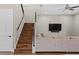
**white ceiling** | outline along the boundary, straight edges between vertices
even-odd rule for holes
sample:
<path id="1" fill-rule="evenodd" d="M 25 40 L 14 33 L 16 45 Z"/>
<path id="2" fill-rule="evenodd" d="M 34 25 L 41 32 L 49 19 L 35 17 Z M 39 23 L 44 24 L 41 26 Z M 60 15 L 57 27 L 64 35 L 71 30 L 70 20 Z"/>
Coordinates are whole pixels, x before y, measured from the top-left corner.
<path id="1" fill-rule="evenodd" d="M 39 14 L 48 15 L 60 15 L 64 14 L 67 15 L 71 15 L 79 13 L 79 8 L 75 8 L 73 11 L 67 10 L 64 11 L 65 5 L 67 4 L 41 4 L 43 5 L 37 4 L 25 4 L 22 6 L 27 7 L 33 8 L 33 10 Z M 73 6 L 79 6 L 79 4 L 68 4 L 72 7 Z"/>

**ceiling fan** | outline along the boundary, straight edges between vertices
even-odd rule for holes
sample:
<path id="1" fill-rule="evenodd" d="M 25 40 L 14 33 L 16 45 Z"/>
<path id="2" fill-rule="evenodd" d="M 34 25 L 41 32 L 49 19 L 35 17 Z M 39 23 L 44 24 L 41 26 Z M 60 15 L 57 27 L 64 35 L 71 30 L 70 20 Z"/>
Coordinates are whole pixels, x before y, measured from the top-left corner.
<path id="1" fill-rule="evenodd" d="M 79 7 L 79 6 L 76 6 L 70 7 L 69 4 L 66 4 L 64 11 L 67 10 L 73 11 L 74 9 Z"/>

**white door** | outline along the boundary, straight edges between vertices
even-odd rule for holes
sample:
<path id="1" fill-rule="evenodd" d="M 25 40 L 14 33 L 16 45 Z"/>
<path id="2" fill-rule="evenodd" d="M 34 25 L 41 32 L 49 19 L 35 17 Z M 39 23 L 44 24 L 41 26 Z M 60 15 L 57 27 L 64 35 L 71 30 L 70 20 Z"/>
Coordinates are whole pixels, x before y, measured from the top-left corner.
<path id="1" fill-rule="evenodd" d="M 13 46 L 13 10 L 11 9 L 0 9 L 0 51 L 8 51 L 12 50 Z"/>

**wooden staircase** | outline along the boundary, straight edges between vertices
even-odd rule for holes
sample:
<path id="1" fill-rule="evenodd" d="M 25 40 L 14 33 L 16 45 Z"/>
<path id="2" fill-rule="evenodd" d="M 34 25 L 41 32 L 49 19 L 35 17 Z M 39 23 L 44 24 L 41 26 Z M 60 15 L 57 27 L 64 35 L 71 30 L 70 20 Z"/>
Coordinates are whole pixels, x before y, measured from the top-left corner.
<path id="1" fill-rule="evenodd" d="M 33 34 L 34 24 L 30 23 L 25 23 L 21 34 L 17 45 L 15 50 L 15 54 L 32 54 L 32 36 Z"/>

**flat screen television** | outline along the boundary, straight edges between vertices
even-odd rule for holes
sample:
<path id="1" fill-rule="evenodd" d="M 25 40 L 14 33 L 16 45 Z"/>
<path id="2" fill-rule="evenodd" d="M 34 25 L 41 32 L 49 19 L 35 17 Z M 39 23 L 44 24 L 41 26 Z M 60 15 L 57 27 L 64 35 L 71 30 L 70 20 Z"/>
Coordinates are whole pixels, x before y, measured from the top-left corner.
<path id="1" fill-rule="evenodd" d="M 53 32 L 57 32 L 61 31 L 61 24 L 49 24 L 49 31 Z"/>

